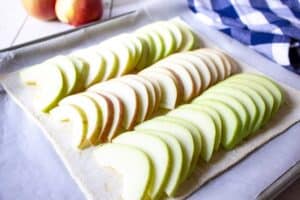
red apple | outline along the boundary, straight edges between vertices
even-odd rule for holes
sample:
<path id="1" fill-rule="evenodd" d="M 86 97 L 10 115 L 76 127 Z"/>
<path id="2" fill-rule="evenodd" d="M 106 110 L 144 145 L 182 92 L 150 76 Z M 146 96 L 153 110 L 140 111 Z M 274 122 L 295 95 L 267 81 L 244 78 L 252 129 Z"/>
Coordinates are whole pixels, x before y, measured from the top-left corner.
<path id="1" fill-rule="evenodd" d="M 103 9 L 101 0 L 57 0 L 55 7 L 56 14 L 59 20 L 65 23 L 71 24 L 72 25 L 77 26 L 93 21 L 97 20 L 101 18 L 103 13 Z"/>
<path id="2" fill-rule="evenodd" d="M 29 14 L 30 15 L 39 19 L 46 20 L 51 20 L 56 18 L 55 10 L 55 6 L 56 0 L 22 0 L 23 4 L 25 8 Z"/>

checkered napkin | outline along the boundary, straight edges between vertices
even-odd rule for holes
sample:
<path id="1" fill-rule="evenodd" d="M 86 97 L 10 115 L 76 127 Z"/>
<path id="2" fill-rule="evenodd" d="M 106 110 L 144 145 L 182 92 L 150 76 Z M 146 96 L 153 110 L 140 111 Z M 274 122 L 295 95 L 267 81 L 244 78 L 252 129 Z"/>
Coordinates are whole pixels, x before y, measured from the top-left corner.
<path id="1" fill-rule="evenodd" d="M 198 19 L 203 23 L 216 28 L 221 31 L 254 49 L 275 62 L 300 75 L 300 0 L 210 0 L 188 0 L 189 8 L 196 14 Z"/>

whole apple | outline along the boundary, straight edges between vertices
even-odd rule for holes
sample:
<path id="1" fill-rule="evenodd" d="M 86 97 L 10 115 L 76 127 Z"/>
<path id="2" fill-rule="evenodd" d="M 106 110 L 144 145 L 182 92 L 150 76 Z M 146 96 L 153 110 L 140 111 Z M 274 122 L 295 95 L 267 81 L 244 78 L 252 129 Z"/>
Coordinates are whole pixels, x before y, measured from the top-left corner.
<path id="1" fill-rule="evenodd" d="M 30 15 L 39 19 L 46 20 L 51 20 L 56 18 L 55 10 L 55 6 L 56 0 L 22 0 L 23 4 L 25 8 L 29 14 Z"/>
<path id="2" fill-rule="evenodd" d="M 56 14 L 59 20 L 65 23 L 72 24 L 70 25 L 78 26 L 93 21 L 100 19 L 102 17 L 103 11 L 102 1 L 100 0 L 57 0 L 56 3 L 55 8 Z"/>

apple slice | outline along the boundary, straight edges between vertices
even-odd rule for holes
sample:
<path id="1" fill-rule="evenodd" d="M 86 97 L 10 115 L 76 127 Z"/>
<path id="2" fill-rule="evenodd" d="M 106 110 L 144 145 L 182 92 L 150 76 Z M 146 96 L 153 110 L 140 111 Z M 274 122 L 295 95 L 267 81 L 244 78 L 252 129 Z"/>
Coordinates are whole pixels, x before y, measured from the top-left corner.
<path id="1" fill-rule="evenodd" d="M 100 166 L 105 167 L 110 167 L 114 169 L 121 174 L 123 178 L 122 199 L 125 200 L 136 200 L 145 199 L 147 195 L 147 191 L 151 181 L 153 173 L 152 164 L 148 156 L 144 152 L 137 148 L 128 145 L 118 144 L 106 144 L 94 150 L 94 157 Z"/>
<path id="2" fill-rule="evenodd" d="M 83 60 L 87 63 L 88 63 L 88 73 L 85 84 L 84 83 L 85 87 L 86 88 L 92 85 L 101 81 L 104 75 L 105 71 L 105 66 L 104 68 L 105 62 L 102 56 L 98 55 L 95 51 L 88 49 L 84 49 L 82 50 L 76 51 L 71 54 L 71 56 L 77 57 Z"/>
<path id="3" fill-rule="evenodd" d="M 211 75 L 212 76 L 211 72 L 208 68 L 206 64 L 200 59 L 196 56 L 189 52 L 185 52 L 185 53 L 176 54 L 176 58 L 177 57 L 180 59 L 185 60 L 191 63 L 195 67 L 196 67 L 201 76 L 202 86 L 202 91 L 211 85 L 212 79 Z"/>
<path id="4" fill-rule="evenodd" d="M 83 149 L 90 146 L 90 144 L 88 140 L 86 140 L 87 130 L 88 129 L 87 118 L 84 111 L 82 109 L 75 105 L 62 105 L 64 106 L 59 106 L 53 109 L 50 113 L 52 118 L 62 121 L 66 121 L 66 118 L 71 124 L 72 129 L 70 136 L 69 134 L 69 139 L 72 141 L 73 145 L 80 149 Z M 63 134 L 65 133 L 60 133 Z"/>
<path id="5" fill-rule="evenodd" d="M 176 42 L 175 43 L 175 52 L 179 51 L 183 41 L 183 35 L 179 27 L 172 23 L 166 22 L 163 24 L 168 27 L 168 28 L 172 33 L 174 37 Z"/>
<path id="6" fill-rule="evenodd" d="M 198 98 L 200 99 L 194 99 L 193 103 L 203 106 L 209 106 L 217 111 L 222 119 L 223 124 L 222 131 L 223 129 L 222 138 L 222 146 L 226 149 L 232 149 L 236 146 L 239 141 L 241 137 L 241 121 L 239 117 L 236 113 L 231 107 L 224 103 L 218 100 L 214 100 L 212 99 L 206 100 Z"/>
<path id="7" fill-rule="evenodd" d="M 185 104 L 187 105 L 183 105 L 179 108 L 184 108 L 198 110 L 202 110 L 208 114 L 210 115 L 210 116 L 213 120 L 216 126 L 216 140 L 214 148 L 214 151 L 218 151 L 221 143 L 222 137 L 222 120 L 220 115 L 216 110 L 206 106 L 202 106 L 195 104 Z M 191 126 L 190 124 L 189 126 Z M 201 138 L 200 139 L 201 141 Z M 201 144 L 200 145 L 201 147 Z"/>
<path id="8" fill-rule="evenodd" d="M 149 68 L 145 70 L 144 70 L 139 73 L 139 75 L 148 77 L 157 80 L 158 83 L 160 87 L 162 96 L 161 95 L 160 107 L 163 108 L 170 109 L 174 109 L 181 101 L 183 89 L 182 84 L 181 84 L 179 79 L 175 74 L 170 71 L 166 69 L 158 68 Z"/>
<path id="9" fill-rule="evenodd" d="M 169 170 L 171 165 L 171 161 L 170 152 L 168 145 L 161 139 L 157 136 L 152 135 L 148 134 L 133 132 L 127 132 L 120 135 L 113 140 L 113 143 L 130 145 L 138 148 L 145 152 L 150 158 L 153 164 L 153 181 L 149 188 L 149 195 L 151 199 L 157 199 L 161 196 L 167 182 L 169 175 L 170 175 Z M 131 160 L 126 161 L 131 163 Z"/>
<path id="10" fill-rule="evenodd" d="M 181 174 L 181 182 L 183 182 L 187 177 L 195 162 L 198 158 L 199 154 L 199 148 L 200 147 L 196 146 L 196 142 L 193 137 L 189 130 L 175 123 L 164 120 L 160 117 L 150 120 L 146 121 L 135 127 L 135 130 L 140 131 L 138 132 L 145 131 L 156 131 L 160 133 L 162 136 L 162 134 L 166 134 L 173 135 L 179 142 L 182 148 L 183 152 L 184 165 Z"/>
<path id="11" fill-rule="evenodd" d="M 152 50 L 146 39 L 139 37 L 134 34 L 131 35 L 135 36 L 140 42 L 142 47 L 141 54 L 141 56 L 138 62 L 135 67 L 137 71 L 139 71 L 143 69 L 149 65 L 150 65 L 151 59 L 151 54 L 153 54 L 153 53 L 149 51 Z"/>
<path id="12" fill-rule="evenodd" d="M 225 94 L 230 96 L 238 100 L 243 104 L 250 116 L 250 122 L 248 132 L 247 130 L 248 134 L 244 137 L 247 137 L 253 130 L 257 123 L 259 123 L 258 119 L 259 115 L 259 110 L 255 103 L 255 102 L 247 93 L 240 89 L 232 87 L 228 85 L 220 84 L 219 84 L 207 91 L 207 93 L 209 92 L 213 92 L 217 94 Z"/>
<path id="13" fill-rule="evenodd" d="M 139 123 L 145 120 L 149 113 L 150 107 L 150 106 L 154 106 L 150 104 L 150 97 L 148 93 L 149 93 L 146 86 L 143 83 L 136 79 L 134 78 L 138 76 L 136 75 L 126 75 L 122 77 L 121 76 L 120 81 L 125 83 L 127 84 L 135 90 L 139 102 L 139 106 L 138 110 L 139 110 L 136 122 Z"/>
<path id="14" fill-rule="evenodd" d="M 34 66 L 23 70 L 20 73 L 20 77 L 22 81 L 26 84 L 35 86 L 37 90 L 37 95 L 34 101 L 35 106 L 38 110 L 43 112 L 47 112 L 57 105 L 58 101 L 65 95 L 66 89 L 62 73 L 59 68 L 52 64 L 42 63 L 44 64 Z"/>
<path id="15" fill-rule="evenodd" d="M 235 113 L 239 116 L 241 123 L 241 132 L 239 135 L 241 136 L 239 140 L 240 141 L 248 135 L 249 128 L 250 124 L 250 116 L 245 106 L 237 99 L 235 99 L 235 98 L 225 94 L 215 93 L 212 91 L 213 92 L 206 93 L 206 92 L 202 94 L 202 96 L 197 99 L 199 99 L 218 100 L 226 104 L 235 111 Z"/>
<path id="16" fill-rule="evenodd" d="M 56 57 L 47 60 L 46 63 L 51 63 L 56 66 L 59 67 L 63 75 L 65 81 L 66 89 L 66 93 L 67 95 L 72 93 L 74 90 L 75 89 L 78 77 L 78 73 L 75 65 L 72 61 L 71 59 L 70 59 L 66 56 L 54 56 Z"/>
<path id="17" fill-rule="evenodd" d="M 87 96 L 82 95 L 82 93 L 80 93 L 75 95 L 69 96 L 63 99 L 59 102 L 59 105 L 73 105 L 81 109 L 84 113 L 86 117 L 87 123 L 87 127 L 86 140 L 88 140 L 92 145 L 96 145 L 100 143 L 99 142 L 98 140 L 100 132 L 102 128 L 102 111 L 101 109 L 93 99 Z"/>
<path id="18" fill-rule="evenodd" d="M 112 79 L 112 80 L 100 83 L 93 86 L 88 89 L 88 91 L 93 91 L 101 93 L 102 91 L 107 92 L 109 92 L 115 95 L 120 98 L 124 106 L 124 116 L 122 124 L 125 129 L 128 130 L 132 129 L 136 122 L 139 110 L 138 110 L 140 101 L 139 103 L 137 96 L 137 95 L 134 89 L 133 89 L 127 84 L 117 80 L 118 79 Z"/>
<path id="19" fill-rule="evenodd" d="M 162 58 L 167 56 L 174 52 L 176 48 L 176 41 L 172 31 L 170 27 L 167 25 L 168 23 L 163 21 L 159 21 L 154 23 L 153 23 L 148 26 L 147 27 L 156 31 L 161 37 L 163 42 L 164 48 L 164 52 Z"/>
<path id="20" fill-rule="evenodd" d="M 199 56 L 206 60 L 209 65 L 213 71 L 213 73 L 217 74 L 216 81 L 215 79 L 216 83 L 218 81 L 224 80 L 228 75 L 227 74 L 227 70 L 223 61 L 220 56 L 212 51 L 211 52 L 209 48 L 203 48 L 205 49 L 201 49 L 193 51 L 194 54 L 195 52 L 195 55 Z"/>
<path id="21" fill-rule="evenodd" d="M 228 81 L 233 82 L 233 83 L 247 86 L 252 89 L 256 91 L 264 100 L 266 104 L 266 110 L 263 122 L 262 123 L 262 127 L 271 117 L 271 115 L 275 105 L 274 97 L 273 97 L 271 92 L 261 85 L 255 82 L 244 79 L 240 79 L 240 80 L 235 79 L 234 76 L 233 77 L 227 80 Z"/>
<path id="22" fill-rule="evenodd" d="M 216 131 L 217 131 L 215 123 L 210 115 L 208 114 L 204 111 L 195 110 L 188 108 L 180 108 L 180 107 L 174 110 L 173 110 L 166 115 L 171 116 L 172 116 L 189 121 L 195 125 L 200 131 L 202 134 L 202 142 L 201 157 L 207 162 L 211 159 L 216 141 L 216 135 L 217 135 Z"/>
<path id="23" fill-rule="evenodd" d="M 176 74 L 183 86 L 183 101 L 187 102 L 188 101 L 195 95 L 195 83 L 193 78 L 189 71 L 184 67 L 183 67 L 180 65 L 172 64 L 164 62 L 159 62 L 152 66 L 166 68 L 175 74 Z"/>
<path id="24" fill-rule="evenodd" d="M 174 196 L 177 189 L 180 183 L 181 173 L 184 165 L 183 152 L 182 147 L 176 137 L 170 134 L 162 134 L 161 132 L 157 131 L 152 131 L 146 130 L 144 131 L 138 131 L 142 133 L 158 136 L 161 140 L 163 140 L 168 146 L 170 151 L 171 163 L 172 163 L 170 167 L 170 174 L 168 180 L 166 180 L 166 185 L 164 190 L 165 192 L 169 197 Z"/>
<path id="25" fill-rule="evenodd" d="M 175 65 L 179 65 L 183 67 L 190 72 L 191 75 L 195 85 L 194 84 L 195 90 L 195 96 L 198 96 L 200 93 L 202 89 L 202 77 L 201 79 L 202 74 L 195 65 L 187 60 L 186 60 L 182 58 L 178 58 L 176 55 L 178 54 L 173 54 L 175 55 L 169 56 L 166 60 L 165 58 L 163 62 L 169 63 L 170 65 L 174 64 Z"/>
<path id="26" fill-rule="evenodd" d="M 86 96 L 92 99 L 96 103 L 98 107 L 101 111 L 102 126 L 99 132 L 99 135 L 96 141 L 99 143 L 107 142 L 109 133 L 112 127 L 115 114 L 115 112 L 113 104 L 111 100 L 105 96 L 94 92 L 88 92 L 90 91 L 82 93 L 81 94 L 81 95 Z"/>
<path id="27" fill-rule="evenodd" d="M 163 38 L 158 34 L 157 30 L 146 28 L 148 27 L 143 27 L 137 30 L 136 30 L 135 34 L 139 37 L 141 37 L 149 41 L 149 44 L 151 44 L 150 40 L 151 41 L 153 41 L 153 45 L 151 49 L 149 50 L 153 52 L 152 63 L 156 62 L 157 61 L 162 58 L 165 50 L 164 49 Z M 147 36 L 142 36 L 142 35 L 146 35 Z M 149 39 L 150 38 L 152 39 Z"/>
<path id="28" fill-rule="evenodd" d="M 276 112 L 277 112 L 280 106 L 284 100 L 282 90 L 279 85 L 270 79 L 264 76 L 252 73 L 244 73 L 235 76 L 233 77 L 238 78 L 245 79 L 255 81 L 258 83 L 262 84 L 272 95 L 274 97 L 275 103 L 274 101 L 275 105 L 274 108 L 275 108 L 272 113 L 272 115 Z"/>
<path id="29" fill-rule="evenodd" d="M 234 88 L 235 90 L 239 90 L 249 95 L 252 100 L 253 100 L 258 111 L 258 118 L 252 129 L 252 132 L 256 132 L 261 126 L 265 117 L 266 107 L 266 103 L 265 101 L 260 94 L 256 91 L 247 86 L 246 85 L 233 83 L 226 80 L 221 84 L 224 85 L 224 86 Z"/>
<path id="30" fill-rule="evenodd" d="M 120 98 L 112 93 L 103 91 L 95 93 L 99 94 L 103 96 L 111 101 L 113 108 L 112 110 L 108 110 L 113 113 L 113 119 L 111 123 L 112 123 L 110 128 L 108 131 L 107 136 L 103 135 L 103 139 L 102 137 L 101 140 L 110 141 L 120 133 L 125 130 L 124 129 L 122 126 L 122 124 L 124 117 L 125 112 L 124 105 Z"/>
<path id="31" fill-rule="evenodd" d="M 88 63 L 87 63 L 83 60 L 77 57 L 76 57 L 69 55 L 68 57 L 71 59 L 75 66 L 77 70 L 78 74 L 77 82 L 75 87 L 74 89 L 74 93 L 79 92 L 85 89 L 85 85 L 84 84 L 87 78 L 88 74 L 89 67 Z"/>
<path id="32" fill-rule="evenodd" d="M 90 49 L 94 51 L 101 56 L 102 56 L 103 59 L 105 64 L 104 63 L 105 68 L 104 73 L 102 80 L 105 81 L 115 77 L 118 71 L 119 63 L 119 62 L 118 58 L 114 52 L 109 49 L 99 48 L 98 46 L 90 47 Z"/>
<path id="33" fill-rule="evenodd" d="M 192 31 L 185 23 L 178 19 L 173 19 L 168 21 L 170 22 L 179 28 L 183 35 L 183 39 L 180 48 L 179 47 L 178 51 L 187 51 L 193 49 L 197 46 L 198 46 L 198 42 L 196 36 Z"/>
<path id="34" fill-rule="evenodd" d="M 118 40 L 114 37 L 101 43 L 99 46 L 100 49 L 108 49 L 112 51 L 117 57 L 118 62 L 119 60 L 118 70 L 116 74 L 116 77 L 118 77 L 124 74 L 126 74 L 133 70 L 134 66 L 133 64 L 134 64 L 133 60 L 134 60 L 131 49 L 123 42 L 122 42 Z"/>
<path id="35" fill-rule="evenodd" d="M 158 99 L 159 98 L 154 86 L 153 83 L 144 77 L 138 76 L 133 76 L 133 79 L 140 82 L 141 83 L 146 87 L 149 98 L 149 110 L 147 115 L 146 118 L 147 120 L 152 115 L 154 111 L 158 104 L 159 104 Z"/>
<path id="36" fill-rule="evenodd" d="M 148 34 L 144 34 L 137 32 L 134 33 L 134 34 L 137 38 L 141 40 L 142 43 L 147 46 L 146 48 L 147 50 L 146 55 L 144 55 L 145 51 L 143 51 L 143 56 L 147 56 L 148 57 L 144 57 L 145 61 L 145 67 L 142 67 L 142 65 L 137 68 L 139 70 L 145 68 L 147 66 L 151 65 L 154 61 L 155 54 L 155 50 L 156 46 L 155 46 L 153 38 Z"/>

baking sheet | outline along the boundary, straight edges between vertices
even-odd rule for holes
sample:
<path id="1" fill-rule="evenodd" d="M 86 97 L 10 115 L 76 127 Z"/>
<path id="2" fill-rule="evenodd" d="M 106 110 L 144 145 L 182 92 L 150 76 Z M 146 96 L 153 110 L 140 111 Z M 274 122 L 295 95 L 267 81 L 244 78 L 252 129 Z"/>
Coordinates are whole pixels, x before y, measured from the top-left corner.
<path id="1" fill-rule="evenodd" d="M 41 149 L 47 148 L 51 148 L 45 140 L 41 145 L 34 143 L 37 141 L 31 139 L 33 133 L 37 133 L 40 131 L 31 124 L 28 124 L 27 120 L 22 118 L 24 117 L 20 112 L 10 100 L 6 98 L 6 95 L 2 95 L 4 104 L 2 104 L 4 113 L 3 118 L 3 122 L 6 122 L 5 126 L 2 126 L 4 134 L 1 135 L 1 154 L 2 150 L 6 156 L 6 160 L 1 157 L 1 164 L 0 172 L 1 178 L 3 177 L 5 178 L 1 180 L 9 180 L 3 184 L 0 184 L 0 190 L 1 194 L 0 197 L 12 197 L 4 199 L 15 199 L 12 193 L 16 192 L 1 192 L 12 187 L 14 190 L 15 188 L 9 185 L 12 185 L 16 182 L 18 176 L 22 178 L 22 177 L 26 177 L 25 173 L 29 171 L 21 172 L 22 167 L 21 164 L 28 163 L 25 158 L 24 162 L 20 163 L 15 162 L 16 165 L 8 165 L 13 163 L 11 157 L 17 157 L 22 159 L 23 151 L 28 152 L 26 149 L 32 150 L 32 155 L 36 155 L 38 153 L 35 151 L 40 151 L 41 155 L 45 154 L 48 155 L 47 152 Z M 8 66 L 10 70 L 12 70 L 9 66 L 19 67 L 27 65 L 27 61 L 34 62 L 34 60 L 40 60 L 38 59 L 44 60 L 38 56 L 50 57 L 53 53 L 57 51 L 66 52 L 75 47 L 80 47 L 81 45 L 78 46 L 78 40 L 77 39 L 81 40 L 86 37 L 85 32 L 90 37 L 90 41 L 89 39 L 82 43 L 83 46 L 90 44 L 96 41 L 100 41 L 102 36 L 104 39 L 107 33 L 102 26 L 98 30 L 102 30 L 99 32 L 104 34 L 100 35 L 94 30 L 86 30 L 81 35 L 81 33 L 74 35 L 58 39 L 58 41 L 52 41 L 44 43 L 45 46 L 50 46 L 50 49 L 44 48 L 38 45 L 37 47 L 30 47 L 30 49 L 24 49 L 21 51 L 16 52 L 12 52 L 4 56 L 4 60 L 2 60 L 1 67 L 6 66 L 6 70 Z M 53 159 L 57 163 L 53 163 L 52 159 L 45 159 L 47 161 L 44 167 L 45 168 L 49 169 L 48 174 L 43 172 L 42 176 L 36 176 L 32 179 L 29 178 L 30 176 L 26 180 L 32 184 L 34 189 L 38 188 L 41 190 L 34 190 L 32 195 L 30 199 L 40 199 L 37 196 L 42 194 L 47 199 L 51 198 L 51 195 L 46 194 L 52 194 L 52 196 L 56 194 L 57 199 L 61 199 L 64 194 L 68 194 L 74 199 L 79 198 L 83 198 L 79 192 L 76 192 L 76 186 L 72 183 L 70 179 L 66 178 L 68 176 L 64 176 L 68 183 L 66 187 L 64 184 L 60 185 L 59 186 L 67 190 L 61 190 L 62 196 L 58 195 L 56 191 L 48 193 L 47 189 L 45 189 L 45 185 L 49 187 L 49 185 L 57 185 L 56 181 L 61 180 L 56 171 L 53 171 L 48 168 L 48 164 L 52 169 L 52 166 L 56 164 L 61 165 L 57 158 Z M 231 188 L 237 188 L 237 185 L 242 185 L 246 187 L 254 183 L 252 182 L 240 181 L 235 184 L 232 182 L 227 180 L 226 182 L 222 182 L 222 188 L 218 187 L 218 194 L 222 195 L 222 191 L 226 193 L 226 191 L 222 189 L 227 187 L 225 186 L 231 185 L 230 189 Z M 140 16 L 126 20 L 126 23 L 120 22 L 115 25 L 120 27 L 124 27 L 128 28 L 131 23 L 137 26 L 140 24 L 142 24 Z M 232 41 L 228 42 L 227 38 L 222 42 L 222 37 L 219 37 L 221 35 L 214 35 L 217 36 L 219 42 L 218 44 L 226 46 L 227 48 L 231 48 L 230 51 L 234 51 L 237 47 Z M 256 66 L 258 62 L 261 64 L 257 66 L 259 66 L 263 67 L 262 63 L 267 62 L 262 58 L 250 51 L 251 54 L 243 54 L 244 58 L 251 56 L 252 60 L 258 61 L 252 66 Z M 28 157 L 29 156 L 32 160 L 29 161 L 36 163 L 40 163 L 40 162 L 44 163 L 43 160 L 38 160 L 44 156 L 32 157 L 29 155 L 24 155 Z M 256 190 L 252 190 L 252 198 L 254 194 L 255 196 L 255 191 L 261 189 L 264 185 L 259 183 L 251 188 L 256 188 Z M 14 176 L 12 173 L 4 173 L 7 172 L 11 172 L 10 168 L 11 166 L 13 170 L 17 168 L 16 172 L 17 172 L 14 178 L 15 182 L 11 180 L 9 182 L 10 177 Z M 41 187 L 33 182 L 44 183 L 39 181 L 43 178 L 51 181 L 47 184 L 42 184 Z M 249 51 L 244 51 L 246 47 L 242 47 L 242 51 L 237 51 L 231 55 L 236 56 L 243 53 L 239 52 L 244 52 L 248 53 Z M 20 187 L 25 188 L 27 191 L 31 186 L 23 182 L 20 183 Z M 14 120 L 13 120 L 16 116 L 20 116 L 21 120 L 18 120 L 18 127 L 15 126 Z M 267 180 L 268 177 L 265 174 L 265 181 L 261 181 L 261 183 L 265 182 L 265 184 L 271 183 L 272 179 L 270 178 Z M 201 197 L 201 191 L 203 197 L 203 191 L 208 187 L 204 187 L 200 192 L 196 194 L 195 198 Z M 238 196 L 247 195 L 247 192 L 243 191 L 245 193 L 240 193 L 233 196 L 238 200 Z M 215 192 L 213 192 L 208 195 L 206 199 L 213 199 Z M 16 146 L 19 148 L 19 146 L 24 147 L 14 154 Z M 67 40 L 64 44 L 69 44 L 65 47 L 59 45 L 61 42 Z M 246 171 L 241 170 L 235 177 L 239 176 Z M 56 155 L 50 150 L 49 150 L 52 158 Z M 212 36 L 215 32 L 207 32 L 205 33 Z M 58 45 L 62 48 L 57 48 L 52 51 L 52 48 L 57 47 L 54 45 Z M 115 30 L 109 26 L 113 34 Z M 22 139 L 27 139 L 25 144 Z M 244 60 L 248 62 L 251 59 L 247 59 Z M 29 55 L 31 59 L 26 59 Z M 71 41 L 73 42 L 71 44 L 67 43 Z M 32 53 L 34 52 L 39 52 L 36 54 Z M 30 125 L 34 127 L 30 129 Z M 14 130 L 10 129 L 14 126 Z M 253 167 L 253 163 L 249 165 Z M 262 167 L 261 163 L 258 167 Z M 276 170 L 269 170 L 273 172 Z M 205 32 L 206 30 L 203 31 L 201 34 Z M 291 77 L 289 76 L 282 76 L 285 77 Z M 26 133 L 27 135 L 24 134 L 24 130 Z M 92 38 L 93 35 L 96 38 Z M 34 131 L 28 131 L 32 129 Z M 241 167 L 241 164 L 237 165 Z M 256 185 L 260 185 L 257 188 Z M 10 174 L 11 176 L 5 175 Z M 268 155 L 268 160 L 270 158 Z M 29 164 L 24 164 L 27 166 Z M 62 169 L 63 173 L 65 171 Z M 218 178 L 219 180 L 223 178 Z M 246 184 L 241 184 L 241 182 Z M 234 197 L 230 199 L 235 199 Z M 28 147 L 27 144 L 30 144 Z M 30 147 L 31 144 L 33 147 Z M 263 157 L 266 159 L 266 156 Z M 269 67 L 270 65 L 266 65 Z M 274 67 L 274 65 L 270 66 Z M 21 122 L 25 121 L 25 123 Z M 14 58 L 11 60 L 9 59 Z"/>

